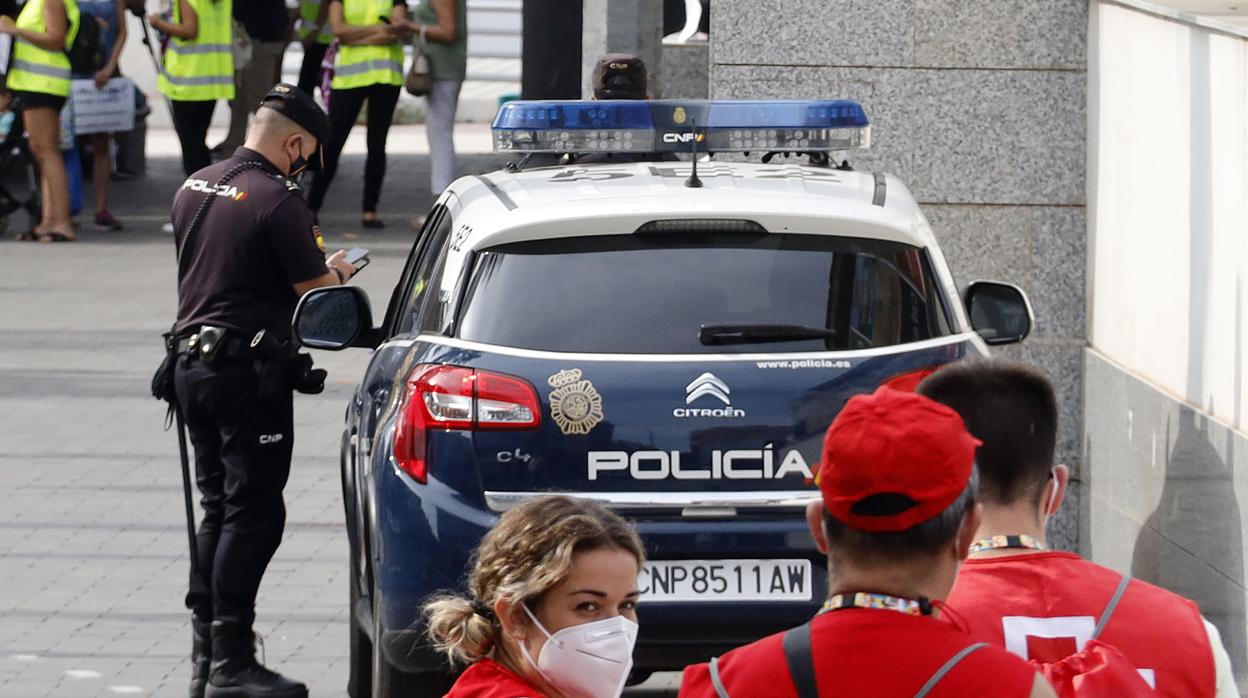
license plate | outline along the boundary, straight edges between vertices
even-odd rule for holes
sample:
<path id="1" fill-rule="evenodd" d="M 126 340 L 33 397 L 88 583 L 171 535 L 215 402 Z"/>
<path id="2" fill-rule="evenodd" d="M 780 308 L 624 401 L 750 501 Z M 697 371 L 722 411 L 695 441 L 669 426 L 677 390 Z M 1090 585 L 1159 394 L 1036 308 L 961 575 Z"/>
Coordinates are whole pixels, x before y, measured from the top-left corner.
<path id="1" fill-rule="evenodd" d="M 703 560 L 647 561 L 638 577 L 638 588 L 641 593 L 640 602 L 807 601 L 813 597 L 812 566 L 810 560 L 737 560 Z"/>

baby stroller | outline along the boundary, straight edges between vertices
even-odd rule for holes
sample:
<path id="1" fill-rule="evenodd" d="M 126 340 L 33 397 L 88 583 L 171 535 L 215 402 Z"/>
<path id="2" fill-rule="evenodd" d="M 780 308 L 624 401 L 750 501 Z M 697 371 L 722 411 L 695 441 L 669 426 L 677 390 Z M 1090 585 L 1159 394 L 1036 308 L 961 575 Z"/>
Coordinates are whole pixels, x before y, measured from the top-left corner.
<path id="1" fill-rule="evenodd" d="M 41 196 L 38 177 L 24 132 L 19 123 L 13 126 L 0 144 L 0 235 L 5 234 L 10 229 L 9 216 L 21 210 L 25 210 L 30 219 L 28 228 L 33 228 L 39 220 L 41 211 Z"/>

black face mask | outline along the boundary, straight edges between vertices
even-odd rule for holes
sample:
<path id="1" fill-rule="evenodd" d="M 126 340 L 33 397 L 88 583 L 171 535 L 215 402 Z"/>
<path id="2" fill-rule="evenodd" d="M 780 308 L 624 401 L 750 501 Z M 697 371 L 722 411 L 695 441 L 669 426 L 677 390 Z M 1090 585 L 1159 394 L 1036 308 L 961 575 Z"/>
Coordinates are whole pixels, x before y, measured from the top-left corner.
<path id="1" fill-rule="evenodd" d="M 293 178 L 297 177 L 310 168 L 308 160 L 303 157 L 302 152 L 302 138 L 300 141 L 299 154 L 291 161 L 289 166 L 288 177 Z"/>

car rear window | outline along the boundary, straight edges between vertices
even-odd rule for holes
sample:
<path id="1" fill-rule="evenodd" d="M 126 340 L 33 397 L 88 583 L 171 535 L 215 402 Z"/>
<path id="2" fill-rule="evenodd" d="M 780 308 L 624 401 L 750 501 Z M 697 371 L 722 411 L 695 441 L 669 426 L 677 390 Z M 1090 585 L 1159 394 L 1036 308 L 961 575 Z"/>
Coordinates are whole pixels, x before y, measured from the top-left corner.
<path id="1" fill-rule="evenodd" d="M 564 352 L 668 354 L 790 352 L 815 352 L 889 346 L 947 335 L 950 329 L 923 249 L 889 241 L 802 234 L 724 234 L 688 235 L 614 235 L 526 241 L 478 251 L 462 308 L 457 334 L 464 339 L 513 347 Z M 707 346 L 698 338 L 701 326 L 718 324 L 811 326 L 833 330 L 827 338 Z"/>

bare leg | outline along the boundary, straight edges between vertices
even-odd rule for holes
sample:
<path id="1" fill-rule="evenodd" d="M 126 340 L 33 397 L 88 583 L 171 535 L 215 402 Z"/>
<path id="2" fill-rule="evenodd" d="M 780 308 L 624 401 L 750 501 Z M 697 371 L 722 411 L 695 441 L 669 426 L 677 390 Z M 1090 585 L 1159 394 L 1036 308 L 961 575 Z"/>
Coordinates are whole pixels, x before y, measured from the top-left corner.
<path id="1" fill-rule="evenodd" d="M 38 223 L 35 227 L 35 232 L 40 233 L 44 232 L 48 229 L 47 222 L 47 213 L 50 209 L 51 204 L 49 187 L 45 170 L 36 157 L 36 165 L 38 172 L 41 200 L 40 219 Z"/>
<path id="2" fill-rule="evenodd" d="M 95 190 L 97 212 L 107 210 L 111 184 L 110 178 L 111 174 L 111 154 L 109 134 L 99 133 L 92 135 L 91 139 L 93 152 L 93 186 Z"/>
<path id="3" fill-rule="evenodd" d="M 43 189 L 43 208 L 41 221 L 36 230 L 41 233 L 56 233 L 72 239 L 74 234 L 69 211 L 69 195 L 67 174 L 60 149 L 59 116 L 56 110 L 46 107 L 37 107 L 23 110 L 24 125 L 29 137 L 30 150 L 38 165 Z"/>

